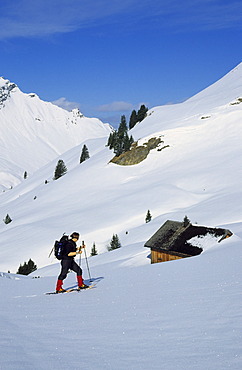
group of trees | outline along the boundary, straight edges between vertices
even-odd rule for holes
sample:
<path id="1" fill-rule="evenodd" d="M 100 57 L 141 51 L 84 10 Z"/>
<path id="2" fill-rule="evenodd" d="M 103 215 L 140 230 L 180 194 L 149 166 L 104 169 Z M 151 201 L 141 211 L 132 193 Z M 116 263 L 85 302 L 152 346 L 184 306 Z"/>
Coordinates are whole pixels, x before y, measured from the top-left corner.
<path id="1" fill-rule="evenodd" d="M 19 268 L 18 269 L 17 274 L 27 275 L 36 270 L 37 269 L 37 265 L 30 259 L 29 260 L 27 263 L 25 261 L 23 265 L 20 264 Z"/>
<path id="2" fill-rule="evenodd" d="M 148 108 L 144 105 L 141 105 L 138 111 L 134 110 L 132 111 L 129 122 L 129 129 L 132 129 L 137 123 L 142 121 L 147 115 Z"/>
<path id="3" fill-rule="evenodd" d="M 134 141 L 133 137 L 128 135 L 128 129 L 125 115 L 122 115 L 118 130 L 111 132 L 109 136 L 107 145 L 109 149 L 113 149 L 115 154 L 117 157 L 126 152 L 130 149 L 131 146 Z M 140 122 L 146 117 L 148 109 L 145 105 L 141 105 L 141 106 L 137 113 L 136 110 L 133 110 L 130 117 L 129 124 L 129 129 L 133 128 L 136 124 L 138 122 Z"/>
<path id="4" fill-rule="evenodd" d="M 117 249 L 121 247 L 121 242 L 120 244 L 119 238 L 117 234 L 113 234 L 112 238 L 109 245 L 107 247 L 108 251 L 111 251 Z"/>
<path id="5" fill-rule="evenodd" d="M 129 137 L 125 115 L 122 115 L 120 124 L 118 130 L 116 130 L 109 135 L 107 146 L 111 149 L 114 149 L 114 152 L 116 156 L 118 156 L 127 151 L 130 149 L 131 145 L 134 141 L 132 136 Z"/>
<path id="6" fill-rule="evenodd" d="M 133 137 L 128 135 L 128 129 L 125 115 L 122 115 L 118 130 L 114 130 L 109 136 L 107 146 L 111 149 L 113 149 L 115 154 L 118 158 L 122 153 L 129 151 L 131 146 L 134 141 Z M 136 124 L 136 123 L 141 121 L 146 117 L 148 109 L 145 105 L 141 105 L 141 106 L 137 113 L 134 109 L 132 112 L 130 118 L 129 125 L 129 129 L 133 128 Z"/>

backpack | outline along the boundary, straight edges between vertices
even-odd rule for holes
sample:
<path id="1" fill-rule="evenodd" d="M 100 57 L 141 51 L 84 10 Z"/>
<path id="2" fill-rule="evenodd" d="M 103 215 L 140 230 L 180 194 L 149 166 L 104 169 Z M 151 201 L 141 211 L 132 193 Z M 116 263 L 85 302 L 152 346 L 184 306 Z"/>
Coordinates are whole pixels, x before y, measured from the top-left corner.
<path id="1" fill-rule="evenodd" d="M 68 235 L 63 235 L 59 241 L 56 240 L 54 246 L 54 253 L 55 257 L 59 260 L 61 260 L 63 257 L 64 248 L 68 241 Z"/>

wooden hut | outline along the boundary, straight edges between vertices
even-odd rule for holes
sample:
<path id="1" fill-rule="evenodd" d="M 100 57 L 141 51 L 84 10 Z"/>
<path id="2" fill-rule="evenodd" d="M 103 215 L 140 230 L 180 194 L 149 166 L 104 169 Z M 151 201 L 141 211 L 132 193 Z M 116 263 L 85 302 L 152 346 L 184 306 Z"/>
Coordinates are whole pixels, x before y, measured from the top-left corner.
<path id="1" fill-rule="evenodd" d="M 145 244 L 145 247 L 151 248 L 151 263 L 155 263 L 169 261 L 198 255 L 204 250 L 201 248 L 193 245 L 188 241 L 192 238 L 196 236 L 200 237 L 204 236 L 208 234 L 213 235 L 219 242 L 224 239 L 232 235 L 232 232 L 226 229 L 218 228 L 211 228 L 203 226 L 192 225 L 191 223 L 187 223 L 175 221 L 167 220 Z"/>

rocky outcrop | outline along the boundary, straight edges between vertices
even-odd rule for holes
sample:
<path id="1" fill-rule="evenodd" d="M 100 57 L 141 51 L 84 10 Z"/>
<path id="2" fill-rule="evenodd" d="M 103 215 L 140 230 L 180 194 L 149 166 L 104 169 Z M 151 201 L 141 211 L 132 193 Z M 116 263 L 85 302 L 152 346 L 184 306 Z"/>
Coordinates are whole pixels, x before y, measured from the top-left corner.
<path id="1" fill-rule="evenodd" d="M 242 103 L 242 98 L 236 98 L 238 99 L 234 102 L 231 102 L 230 105 L 237 105 L 241 103 Z"/>
<path id="2" fill-rule="evenodd" d="M 142 145 L 138 145 L 138 142 L 133 143 L 130 150 L 124 153 L 119 156 L 115 156 L 110 162 L 120 165 L 127 166 L 131 165 L 135 165 L 141 162 L 145 159 L 146 159 L 151 149 L 159 148 L 156 150 L 160 151 L 165 148 L 170 146 L 168 145 L 164 146 L 160 146 L 164 144 L 164 141 L 161 140 L 161 137 L 155 137 L 151 138 L 146 142 Z"/>
<path id="3" fill-rule="evenodd" d="M 11 81 L 5 80 L 1 79 L 4 83 L 5 84 L 0 84 L 0 110 L 4 105 L 4 103 L 10 96 L 11 91 L 16 87 L 16 84 L 12 83 L 9 82 Z"/>

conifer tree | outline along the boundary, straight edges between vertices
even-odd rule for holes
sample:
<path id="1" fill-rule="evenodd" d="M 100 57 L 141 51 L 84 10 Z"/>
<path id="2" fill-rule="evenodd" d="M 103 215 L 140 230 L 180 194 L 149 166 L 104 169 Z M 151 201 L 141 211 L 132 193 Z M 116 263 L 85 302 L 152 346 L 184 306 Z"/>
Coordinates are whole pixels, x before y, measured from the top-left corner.
<path id="1" fill-rule="evenodd" d="M 94 242 L 91 250 L 91 254 L 89 255 L 94 256 L 98 254 L 97 251 L 95 244 Z"/>
<path id="2" fill-rule="evenodd" d="M 12 220 L 10 216 L 8 215 L 10 214 L 7 214 L 3 221 L 4 221 L 5 224 L 10 224 L 8 223 L 12 222 Z"/>
<path id="3" fill-rule="evenodd" d="M 190 224 L 190 222 L 189 218 L 185 215 L 184 219 L 183 220 L 183 226 L 186 227 Z"/>
<path id="4" fill-rule="evenodd" d="M 130 143 L 129 150 L 131 146 L 134 142 L 134 141 L 132 134 L 129 139 L 129 145 Z"/>
<path id="5" fill-rule="evenodd" d="M 118 134 L 119 138 L 123 138 L 123 137 L 127 131 L 127 126 L 126 119 L 125 115 L 123 115 L 121 116 L 121 120 L 118 130 Z"/>
<path id="6" fill-rule="evenodd" d="M 145 105 L 141 105 L 139 111 L 138 109 L 137 117 L 137 121 L 140 122 L 146 117 L 148 109 Z"/>
<path id="7" fill-rule="evenodd" d="M 81 163 L 90 158 L 89 152 L 87 147 L 84 143 L 84 147 L 83 145 L 81 156 L 80 159 L 80 163 Z"/>
<path id="8" fill-rule="evenodd" d="M 152 217 L 150 211 L 151 210 L 148 210 L 146 215 L 145 222 L 147 223 L 151 221 Z"/>
<path id="9" fill-rule="evenodd" d="M 124 151 L 123 146 L 123 139 L 122 141 L 118 135 L 117 136 L 115 139 L 114 144 L 114 152 L 117 157 L 121 155 Z"/>
<path id="10" fill-rule="evenodd" d="M 114 132 L 111 132 L 109 136 L 108 141 L 106 146 L 108 146 L 111 150 L 113 148 L 114 136 Z"/>
<path id="11" fill-rule="evenodd" d="M 54 178 L 52 179 L 56 180 L 60 178 L 61 177 L 66 174 L 67 170 L 67 166 L 66 168 L 64 161 L 61 159 L 59 159 L 55 169 Z"/>
<path id="12" fill-rule="evenodd" d="M 129 150 L 130 148 L 131 143 L 130 145 L 130 139 L 127 133 L 128 132 L 126 132 L 123 139 L 123 152 L 125 152 Z"/>
<path id="13" fill-rule="evenodd" d="M 117 249 L 121 247 L 121 243 L 120 242 L 117 234 L 113 234 L 112 238 L 110 242 L 110 246 L 108 246 L 108 251 L 111 251 Z"/>
<path id="14" fill-rule="evenodd" d="M 136 110 L 133 110 L 130 117 L 129 124 L 129 129 L 131 129 L 135 126 L 138 121 L 137 117 L 137 113 Z"/>
<path id="15" fill-rule="evenodd" d="M 114 150 L 115 152 L 115 148 L 117 147 L 118 140 L 119 142 L 118 131 L 115 131 L 113 134 L 112 147 Z"/>

